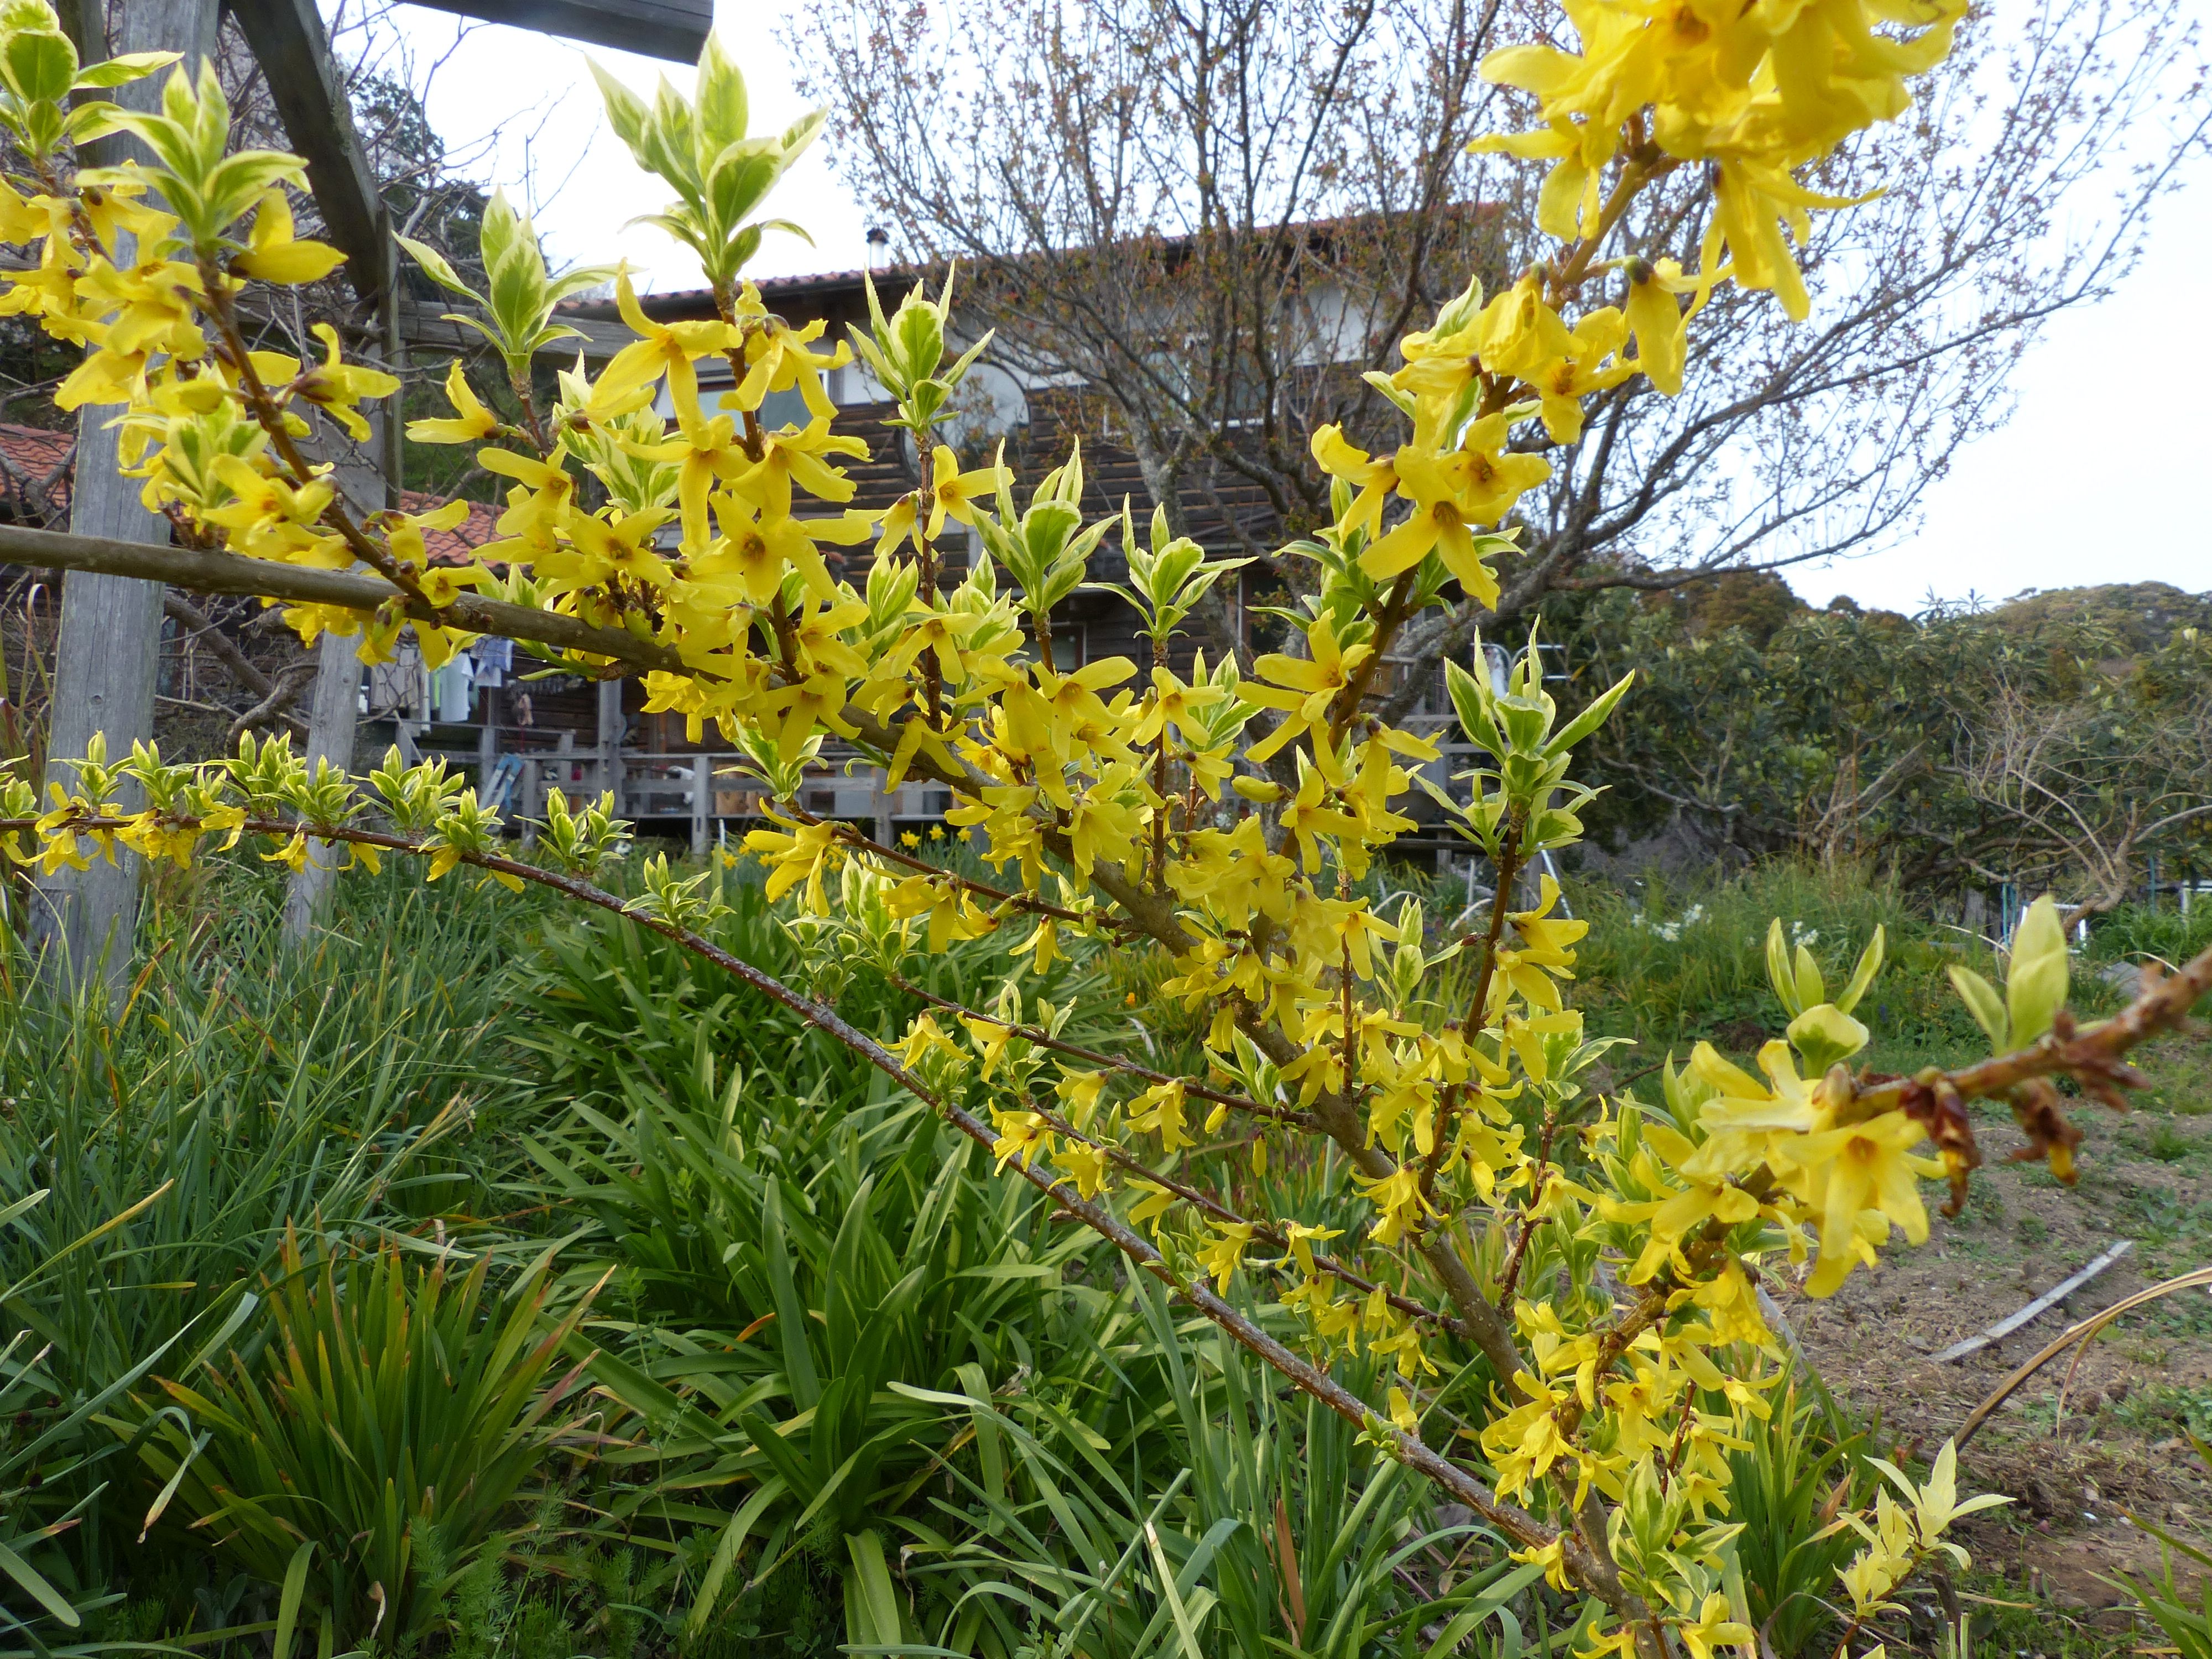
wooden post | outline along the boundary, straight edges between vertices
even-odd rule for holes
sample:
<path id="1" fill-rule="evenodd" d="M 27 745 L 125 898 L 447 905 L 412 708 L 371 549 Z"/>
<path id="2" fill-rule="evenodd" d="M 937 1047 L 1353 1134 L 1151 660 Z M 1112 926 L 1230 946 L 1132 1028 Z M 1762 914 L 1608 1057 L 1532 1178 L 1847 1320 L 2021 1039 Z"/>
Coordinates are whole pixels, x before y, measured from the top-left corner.
<path id="1" fill-rule="evenodd" d="M 105 732 L 111 760 L 127 756 L 134 741 L 151 738 L 163 608 L 162 583 L 78 572 L 65 580 L 46 752 L 46 779 L 73 788 L 75 767 L 94 732 Z M 130 974 L 140 869 L 137 855 L 118 848 L 113 866 L 97 860 L 84 872 L 64 871 L 40 881 L 33 927 L 58 981 L 77 988 L 88 984 L 103 963 L 111 994 L 121 991 Z M 140 481 L 120 476 L 113 409 L 89 405 L 80 415 L 70 507 L 71 530 L 79 534 L 164 545 L 171 539 L 169 521 L 142 506 Z M 214 51 L 218 11 L 216 0 L 123 0 L 117 9 L 115 52 L 180 50 L 191 68 Z M 112 167 L 134 155 L 152 159 L 138 141 L 118 135 L 91 147 L 94 164 Z M 116 89 L 116 102 L 142 111 L 157 110 L 163 74 Z M 128 267 L 133 255 L 127 235 L 117 251 L 117 264 Z"/>
<path id="2" fill-rule="evenodd" d="M 362 667 L 358 654 L 361 635 L 340 636 L 325 632 L 317 642 L 317 669 L 305 757 L 311 772 L 322 759 L 349 774 L 353 770 Z M 289 879 L 283 915 L 283 934 L 287 945 L 302 945 L 312 934 L 325 909 L 337 860 L 335 844 L 313 839 L 306 865 Z M 358 516 L 383 508 L 388 489 L 381 465 L 384 423 L 373 422 L 368 441 L 340 453 L 332 476 L 349 508 Z"/>
<path id="3" fill-rule="evenodd" d="M 358 656 L 359 635 L 343 636 L 325 632 L 318 640 L 317 665 L 306 758 L 311 769 L 322 758 L 347 771 L 352 770 L 362 667 Z M 307 861 L 289 881 L 283 918 L 283 937 L 289 945 L 300 945 L 311 935 L 332 882 L 334 844 L 311 840 Z"/>
<path id="4" fill-rule="evenodd" d="M 617 678 L 600 681 L 598 686 L 597 722 L 602 788 L 612 793 L 614 814 L 621 816 L 623 806 L 624 781 L 622 744 L 627 724 L 622 708 L 623 682 Z"/>
<path id="5" fill-rule="evenodd" d="M 477 689 L 479 726 L 477 756 L 477 787 L 479 801 L 488 799 L 500 752 L 498 723 L 501 699 L 500 690 L 481 687 Z M 511 801 L 503 816 L 513 817 L 517 808 Z"/>

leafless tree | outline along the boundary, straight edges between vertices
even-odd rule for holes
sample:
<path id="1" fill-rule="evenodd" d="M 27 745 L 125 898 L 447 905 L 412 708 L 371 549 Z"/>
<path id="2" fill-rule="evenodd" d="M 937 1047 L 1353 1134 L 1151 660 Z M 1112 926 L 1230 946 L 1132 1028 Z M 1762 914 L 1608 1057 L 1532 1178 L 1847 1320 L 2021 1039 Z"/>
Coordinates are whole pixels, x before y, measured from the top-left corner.
<path id="1" fill-rule="evenodd" d="M 1984 813 L 1986 828 L 1976 872 L 1992 881 L 2028 877 L 2071 887 L 2075 896 L 2067 921 L 2111 909 L 2134 892 L 2146 853 L 2201 831 L 2212 812 L 2212 701 L 2200 696 L 2158 702 L 2108 693 L 2055 703 L 2007 686 L 1972 712 L 1960 710 L 1963 741 L 1954 757 L 1955 779 Z"/>
<path id="2" fill-rule="evenodd" d="M 1079 389 L 1134 453 L 1155 501 L 1212 493 L 1255 555 L 1325 515 L 1326 484 L 1307 453 L 1311 431 L 1330 420 L 1371 433 L 1382 411 L 1358 371 L 1391 365 L 1397 339 L 1474 274 L 1492 284 L 1542 255 L 1533 204 L 1538 168 L 1464 151 L 1469 137 L 1529 124 L 1516 96 L 1489 89 L 1477 73 L 1485 52 L 1544 23 L 1519 0 L 1057 0 L 988 17 L 934 0 L 823 0 L 799 26 L 803 81 L 830 105 L 841 166 L 917 260 L 964 262 L 974 315 L 995 329 L 1001 361 Z M 1792 326 L 1766 295 L 1723 289 L 1699 327 L 1683 394 L 1669 400 L 1632 381 L 1601 398 L 1579 442 L 1557 451 L 1552 483 L 1522 502 L 1522 540 L 1496 617 L 1469 604 L 1433 617 L 1407 645 L 1431 659 L 1486 623 L 1526 615 L 1559 588 L 1674 585 L 1725 568 L 1773 568 L 1882 544 L 1911 531 L 1923 495 L 1962 445 L 2003 422 L 2011 371 L 2051 315 L 2103 298 L 2136 258 L 2154 206 L 2205 149 L 2209 107 L 2195 33 L 2179 0 L 2037 0 L 1977 11 L 1953 60 L 1921 85 L 1913 112 L 1834 160 L 1834 178 L 1882 182 L 1877 201 L 1819 216 L 1805 258 L 1813 317 Z M 1682 169 L 1622 228 L 1620 251 L 1672 252 L 1693 264 L 1711 198 L 1698 169 Z"/>
<path id="3" fill-rule="evenodd" d="M 981 30 L 945 11 L 888 0 L 830 0 L 805 25 L 802 81 L 836 106 L 844 166 L 918 259 L 963 264 L 971 314 L 997 330 L 996 357 L 1032 379 L 1067 381 L 1134 453 L 1151 496 L 1180 516 L 1186 495 L 1219 496 L 1226 530 L 1254 554 L 1272 555 L 1274 536 L 1325 518 L 1327 489 L 1307 454 L 1312 429 L 1333 419 L 1369 426 L 1382 404 L 1358 372 L 1383 364 L 1390 343 L 1480 271 L 1501 269 L 1495 213 L 1478 207 L 1464 152 L 1490 100 L 1476 73 L 1498 9 L 1376 0 L 1095 0 L 1022 9 Z"/>

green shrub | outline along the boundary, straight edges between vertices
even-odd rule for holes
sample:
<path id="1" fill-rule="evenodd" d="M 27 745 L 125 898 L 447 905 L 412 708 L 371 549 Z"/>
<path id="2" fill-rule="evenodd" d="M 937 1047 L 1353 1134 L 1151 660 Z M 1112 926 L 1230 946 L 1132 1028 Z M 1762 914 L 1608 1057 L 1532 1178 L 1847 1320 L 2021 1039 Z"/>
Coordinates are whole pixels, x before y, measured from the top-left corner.
<path id="1" fill-rule="evenodd" d="M 526 1095 L 490 1024 L 502 998 L 500 965 L 519 937 L 480 895 L 366 878 L 341 884 L 334 931 L 307 955 L 288 952 L 277 936 L 276 884 L 232 876 L 168 897 L 154 915 L 155 948 L 119 1011 L 96 997 L 59 998 L 36 984 L 21 944 L 0 942 L 12 994 L 0 994 L 0 1207 L 45 1190 L 46 1200 L 0 1231 L 0 1281 L 18 1286 L 6 1302 L 10 1330 L 27 1330 L 64 1413 L 107 1395 L 157 1352 L 179 1372 L 276 1262 L 288 1224 L 315 1223 L 344 1232 L 363 1224 L 483 1211 L 500 1156 L 488 1129 Z M 76 1445 L 46 1475 L 56 1493 L 88 1500 L 60 1543 L 86 1583 L 112 1578 L 155 1492 L 128 1465 L 78 1477 L 97 1446 Z M 90 1237 L 93 1242 L 41 1267 L 66 1241 Z"/>
<path id="2" fill-rule="evenodd" d="M 1073 1387 L 1078 1360 L 1120 1298 L 1066 1277 L 1097 1280 L 1107 1267 L 1091 1235 L 1049 1226 L 1049 1206 L 1028 1188 L 991 1181 L 976 1152 L 939 1144 L 950 1133 L 914 1103 L 784 1099 L 732 1083 L 723 1115 L 711 1121 L 671 1105 L 641 1107 L 627 1125 L 580 1107 L 579 1131 L 540 1155 L 564 1202 L 600 1224 L 596 1248 L 623 1275 L 617 1302 L 631 1310 L 624 1356 L 602 1355 L 600 1378 L 651 1425 L 650 1445 L 608 1457 L 646 1478 L 621 1507 L 642 1520 L 676 1518 L 712 1528 L 691 1625 L 702 1630 L 739 1560 L 777 1561 L 789 1548 L 851 1548 L 916 1502 L 922 1483 L 976 1434 L 957 1398 L 988 1399 L 1007 1385 L 1049 1393 Z"/>
<path id="3" fill-rule="evenodd" d="M 1747 1445 L 1729 1454 L 1730 1519 L 1744 1527 L 1734 1547 L 1753 1621 L 1776 1659 L 1790 1659 L 1814 1650 L 1815 1639 L 1831 1624 L 1837 1572 L 1852 1556 L 1859 1540 L 1848 1531 L 1827 1532 L 1841 1506 L 1864 1498 L 1868 1479 L 1857 1459 L 1868 1449 L 1863 1436 L 1848 1432 L 1816 1377 L 1802 1390 L 1794 1373 L 1767 1397 L 1771 1417 L 1750 1419 L 1742 1433 Z"/>
<path id="4" fill-rule="evenodd" d="M 908 1522 L 912 1575 L 957 1587 L 932 1639 L 955 1652 L 1054 1651 L 1181 1659 L 1221 1655 L 1348 1659 L 1396 1650 L 1449 1653 L 1491 1624 L 1518 1638 L 1514 1604 L 1534 1607 L 1540 1567 L 1513 1563 L 1493 1533 L 1438 1512 L 1432 1495 L 1340 1419 L 1304 1399 L 1281 1397 L 1244 1352 L 1218 1337 L 1185 1357 L 1164 1292 L 1145 1280 L 1133 1288 L 1146 1342 L 1131 1353 L 1094 1355 L 1094 1364 L 1123 1382 L 1107 1411 L 1082 1417 L 1042 1399 L 1005 1401 L 976 1425 L 994 1428 L 1001 1450 L 954 1498 L 935 1498 L 930 1523 Z"/>
<path id="5" fill-rule="evenodd" d="M 549 1422 L 581 1367 L 548 1384 L 560 1352 L 584 1314 L 581 1304 L 549 1328 L 540 1323 L 550 1279 L 545 1257 L 508 1294 L 503 1311 L 486 1292 L 492 1257 L 482 1255 L 456 1281 L 443 1255 L 410 1274 L 394 1245 L 367 1251 L 321 1243 L 312 1262 L 289 1236 L 281 1257 L 282 1279 L 267 1289 L 267 1344 L 188 1382 L 162 1381 L 167 1401 L 110 1421 L 164 1485 L 167 1515 L 216 1539 L 214 1548 L 265 1583 L 286 1583 L 288 1602 L 299 1601 L 350 1647 L 407 1652 L 444 1617 L 444 1602 L 497 1540 L 512 1500 L 572 1425 Z"/>
<path id="6" fill-rule="evenodd" d="M 64 1401 L 64 1386 L 48 1365 L 52 1347 L 34 1347 L 34 1332 L 20 1327 L 0 1346 L 0 1638 L 21 1640 L 33 1655 L 47 1653 L 46 1639 L 74 1642 L 87 1633 L 88 1616 L 114 1607 L 125 1598 L 86 1584 L 77 1559 L 58 1544 L 80 1528 L 125 1449 L 91 1426 L 94 1415 L 118 1399 L 194 1330 L 190 1322 L 88 1398 Z M 94 1248 L 127 1218 L 127 1212 L 49 1251 L 23 1275 L 0 1284 L 0 1305 L 12 1307 L 46 1289 L 43 1281 L 61 1277 L 71 1257 Z M 20 1229 L 52 1195 L 40 1190 L 0 1209 L 0 1233 Z M 102 1651 L 71 1645 L 70 1652 Z"/>
<path id="7" fill-rule="evenodd" d="M 2157 1577 L 2122 1571 L 2118 1577 L 2165 1637 L 2178 1659 L 2212 1659 L 2212 1555 L 2203 1546 L 2205 1540 L 2190 1541 L 2149 1521 L 2136 1519 L 2135 1523 L 2154 1536 L 2160 1545 L 2160 1570 Z M 2189 1436 L 2200 1463 L 2212 1469 L 2212 1449 L 2193 1429 Z M 2177 1574 L 2177 1556 L 2197 1570 L 2194 1585 L 2183 1583 L 2188 1566 Z"/>

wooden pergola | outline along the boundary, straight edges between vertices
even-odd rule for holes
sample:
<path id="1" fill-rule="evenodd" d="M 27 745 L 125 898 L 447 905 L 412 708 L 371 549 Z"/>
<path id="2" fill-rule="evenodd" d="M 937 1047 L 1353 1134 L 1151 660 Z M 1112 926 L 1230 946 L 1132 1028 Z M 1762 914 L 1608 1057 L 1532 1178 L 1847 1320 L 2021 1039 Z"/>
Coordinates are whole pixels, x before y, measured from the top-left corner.
<path id="1" fill-rule="evenodd" d="M 230 13 L 263 71 L 290 146 L 301 156 L 329 243 L 340 249 L 370 337 L 380 338 L 389 363 L 404 362 L 408 346 L 459 343 L 452 327 L 404 298 L 390 219 L 358 133 L 315 0 L 117 0 L 104 15 L 99 0 L 56 0 L 62 22 L 88 61 L 129 51 L 180 51 L 188 64 L 213 55 L 222 13 Z M 69 785 L 70 769 L 50 757 L 80 756 L 94 731 L 105 731 L 112 753 L 151 735 L 165 583 L 79 568 L 65 581 L 48 738 L 48 776 Z M 712 0 L 420 0 L 436 9 L 665 59 L 696 62 L 712 22 Z M 55 954 L 57 970 L 80 982 L 100 970 L 115 988 L 128 972 L 138 884 L 135 858 L 41 879 L 35 929 Z M 80 420 L 70 513 L 72 535 L 167 548 L 169 521 L 142 506 L 137 482 L 120 476 L 116 434 L 96 408 Z M 360 675 L 351 641 L 325 635 L 319 654 L 307 753 L 350 770 Z M 397 486 L 399 422 L 393 410 L 371 455 L 338 465 L 337 482 L 361 506 L 383 507 Z M 287 904 L 287 932 L 304 936 L 328 883 L 328 871 L 312 860 Z M 160 76 L 119 88 L 117 101 L 143 109 L 158 106 Z M 104 165 L 141 153 L 135 139 L 103 139 L 93 154 Z"/>

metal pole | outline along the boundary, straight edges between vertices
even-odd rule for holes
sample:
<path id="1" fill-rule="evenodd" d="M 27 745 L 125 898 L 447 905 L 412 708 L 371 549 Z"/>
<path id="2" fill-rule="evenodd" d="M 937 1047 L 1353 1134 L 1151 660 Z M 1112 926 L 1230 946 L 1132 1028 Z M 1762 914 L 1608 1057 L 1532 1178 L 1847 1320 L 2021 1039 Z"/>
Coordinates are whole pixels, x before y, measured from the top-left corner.
<path id="1" fill-rule="evenodd" d="M 501 693 L 496 688 L 480 688 L 477 693 L 479 726 L 477 757 L 478 772 L 477 787 L 480 801 L 489 798 L 500 753 L 498 720 L 501 709 Z"/>
<path id="2" fill-rule="evenodd" d="M 893 798 L 887 787 L 887 771 L 882 767 L 871 767 L 869 770 L 870 787 L 870 805 L 873 823 L 873 836 L 879 845 L 890 845 L 894 833 Z"/>

